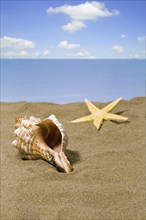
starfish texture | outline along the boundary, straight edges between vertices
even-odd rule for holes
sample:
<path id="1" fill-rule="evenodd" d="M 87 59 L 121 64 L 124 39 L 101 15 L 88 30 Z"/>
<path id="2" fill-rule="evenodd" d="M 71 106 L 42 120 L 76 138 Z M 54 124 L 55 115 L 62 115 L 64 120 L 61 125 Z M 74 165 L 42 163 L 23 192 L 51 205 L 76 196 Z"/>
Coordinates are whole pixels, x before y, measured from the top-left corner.
<path id="1" fill-rule="evenodd" d="M 128 119 L 129 118 L 125 117 L 115 114 L 108 113 L 113 110 L 113 109 L 119 102 L 122 98 L 121 97 L 119 98 L 108 105 L 102 109 L 101 110 L 99 109 L 89 101 L 86 98 L 85 101 L 88 108 L 91 113 L 90 115 L 71 121 L 71 123 L 87 122 L 92 121 L 98 130 L 99 130 L 104 120 L 110 120 L 122 122 L 128 120 Z"/>

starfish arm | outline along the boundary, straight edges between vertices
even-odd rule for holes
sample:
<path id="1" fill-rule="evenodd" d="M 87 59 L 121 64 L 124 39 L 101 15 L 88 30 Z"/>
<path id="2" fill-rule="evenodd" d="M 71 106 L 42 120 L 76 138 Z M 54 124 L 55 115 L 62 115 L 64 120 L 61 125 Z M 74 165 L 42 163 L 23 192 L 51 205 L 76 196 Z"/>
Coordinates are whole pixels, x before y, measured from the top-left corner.
<path id="1" fill-rule="evenodd" d="M 98 130 L 99 130 L 103 122 L 103 117 L 99 117 L 94 119 L 94 124 Z"/>
<path id="2" fill-rule="evenodd" d="M 91 115 L 89 115 L 78 119 L 76 119 L 70 122 L 73 123 L 85 122 L 92 121 L 93 120 L 93 116 Z"/>
<path id="3" fill-rule="evenodd" d="M 85 99 L 85 102 L 90 112 L 93 113 L 97 112 L 99 109 L 89 101 L 90 100 Z"/>
<path id="4" fill-rule="evenodd" d="M 122 98 L 123 97 L 121 97 L 117 99 L 102 109 L 103 111 L 108 112 L 112 111 L 113 108 L 119 103 Z"/>
<path id="5" fill-rule="evenodd" d="M 118 121 L 122 121 L 120 122 L 124 121 L 127 121 L 128 119 L 129 118 L 125 117 L 119 115 L 107 113 L 104 117 L 104 120 L 109 120 Z"/>

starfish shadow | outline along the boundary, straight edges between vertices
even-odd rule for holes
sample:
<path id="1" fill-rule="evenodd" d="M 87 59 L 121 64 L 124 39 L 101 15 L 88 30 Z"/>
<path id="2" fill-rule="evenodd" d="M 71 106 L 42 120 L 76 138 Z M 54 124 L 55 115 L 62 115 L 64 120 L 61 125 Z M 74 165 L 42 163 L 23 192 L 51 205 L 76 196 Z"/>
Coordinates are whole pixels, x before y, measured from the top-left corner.
<path id="1" fill-rule="evenodd" d="M 119 121 L 115 121 L 111 120 L 113 123 L 118 124 L 126 123 L 130 123 L 130 121 L 126 120 L 128 121 L 119 122 L 121 121 L 117 122 Z M 130 111 L 128 110 L 122 110 L 124 111 L 117 112 L 114 114 L 120 115 L 124 113 L 125 112 Z"/>
<path id="2" fill-rule="evenodd" d="M 130 123 L 130 121 L 126 121 L 120 122 L 111 120 L 113 123 L 118 124 L 126 123 Z"/>
<path id="3" fill-rule="evenodd" d="M 128 110 L 124 110 L 122 111 L 114 113 L 119 115 L 123 114 L 125 112 L 130 111 Z"/>

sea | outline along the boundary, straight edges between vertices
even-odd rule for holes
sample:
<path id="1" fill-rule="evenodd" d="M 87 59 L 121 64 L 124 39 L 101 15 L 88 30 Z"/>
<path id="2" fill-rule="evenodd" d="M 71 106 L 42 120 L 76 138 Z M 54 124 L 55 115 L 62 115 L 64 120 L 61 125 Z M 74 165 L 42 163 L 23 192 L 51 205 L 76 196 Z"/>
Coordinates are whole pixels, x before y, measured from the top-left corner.
<path id="1" fill-rule="evenodd" d="M 117 59 L 103 60 L 82 60 L 76 59 L 72 60 L 68 59 L 66 60 L 40 59 L 1 59 L 1 102 L 17 102 L 21 101 L 32 102 L 48 102 L 62 104 L 77 102 L 83 102 L 86 97 L 89 101 L 102 102 L 108 102 L 121 97 L 126 100 L 141 96 L 145 96 L 145 75 L 146 65 L 144 59 L 131 59 L 121 60 Z"/>

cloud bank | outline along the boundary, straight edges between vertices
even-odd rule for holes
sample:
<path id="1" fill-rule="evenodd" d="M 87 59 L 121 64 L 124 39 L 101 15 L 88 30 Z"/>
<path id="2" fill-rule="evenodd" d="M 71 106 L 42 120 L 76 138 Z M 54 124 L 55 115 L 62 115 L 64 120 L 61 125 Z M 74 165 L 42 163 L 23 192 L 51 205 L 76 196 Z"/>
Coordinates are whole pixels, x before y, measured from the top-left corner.
<path id="1" fill-rule="evenodd" d="M 36 46 L 34 42 L 20 38 L 10 37 L 4 36 L 6 37 L 1 38 L 0 41 L 1 48 L 11 48 L 22 49 L 35 48 L 35 46 Z"/>
<path id="2" fill-rule="evenodd" d="M 74 54 L 68 54 L 65 56 L 71 57 L 77 59 L 96 59 L 96 57 L 92 55 L 89 51 L 85 50 L 80 50 L 80 51 Z"/>
<path id="3" fill-rule="evenodd" d="M 4 36 L 6 37 L 1 38 L 0 40 L 1 54 L 1 58 L 15 58 L 13 59 L 19 58 L 23 59 L 30 58 L 28 59 L 39 58 L 48 58 L 49 54 L 49 50 L 47 50 L 40 52 L 32 50 L 32 49 L 36 48 L 36 44 L 32 41 L 27 40 L 22 38 L 10 37 Z"/>

